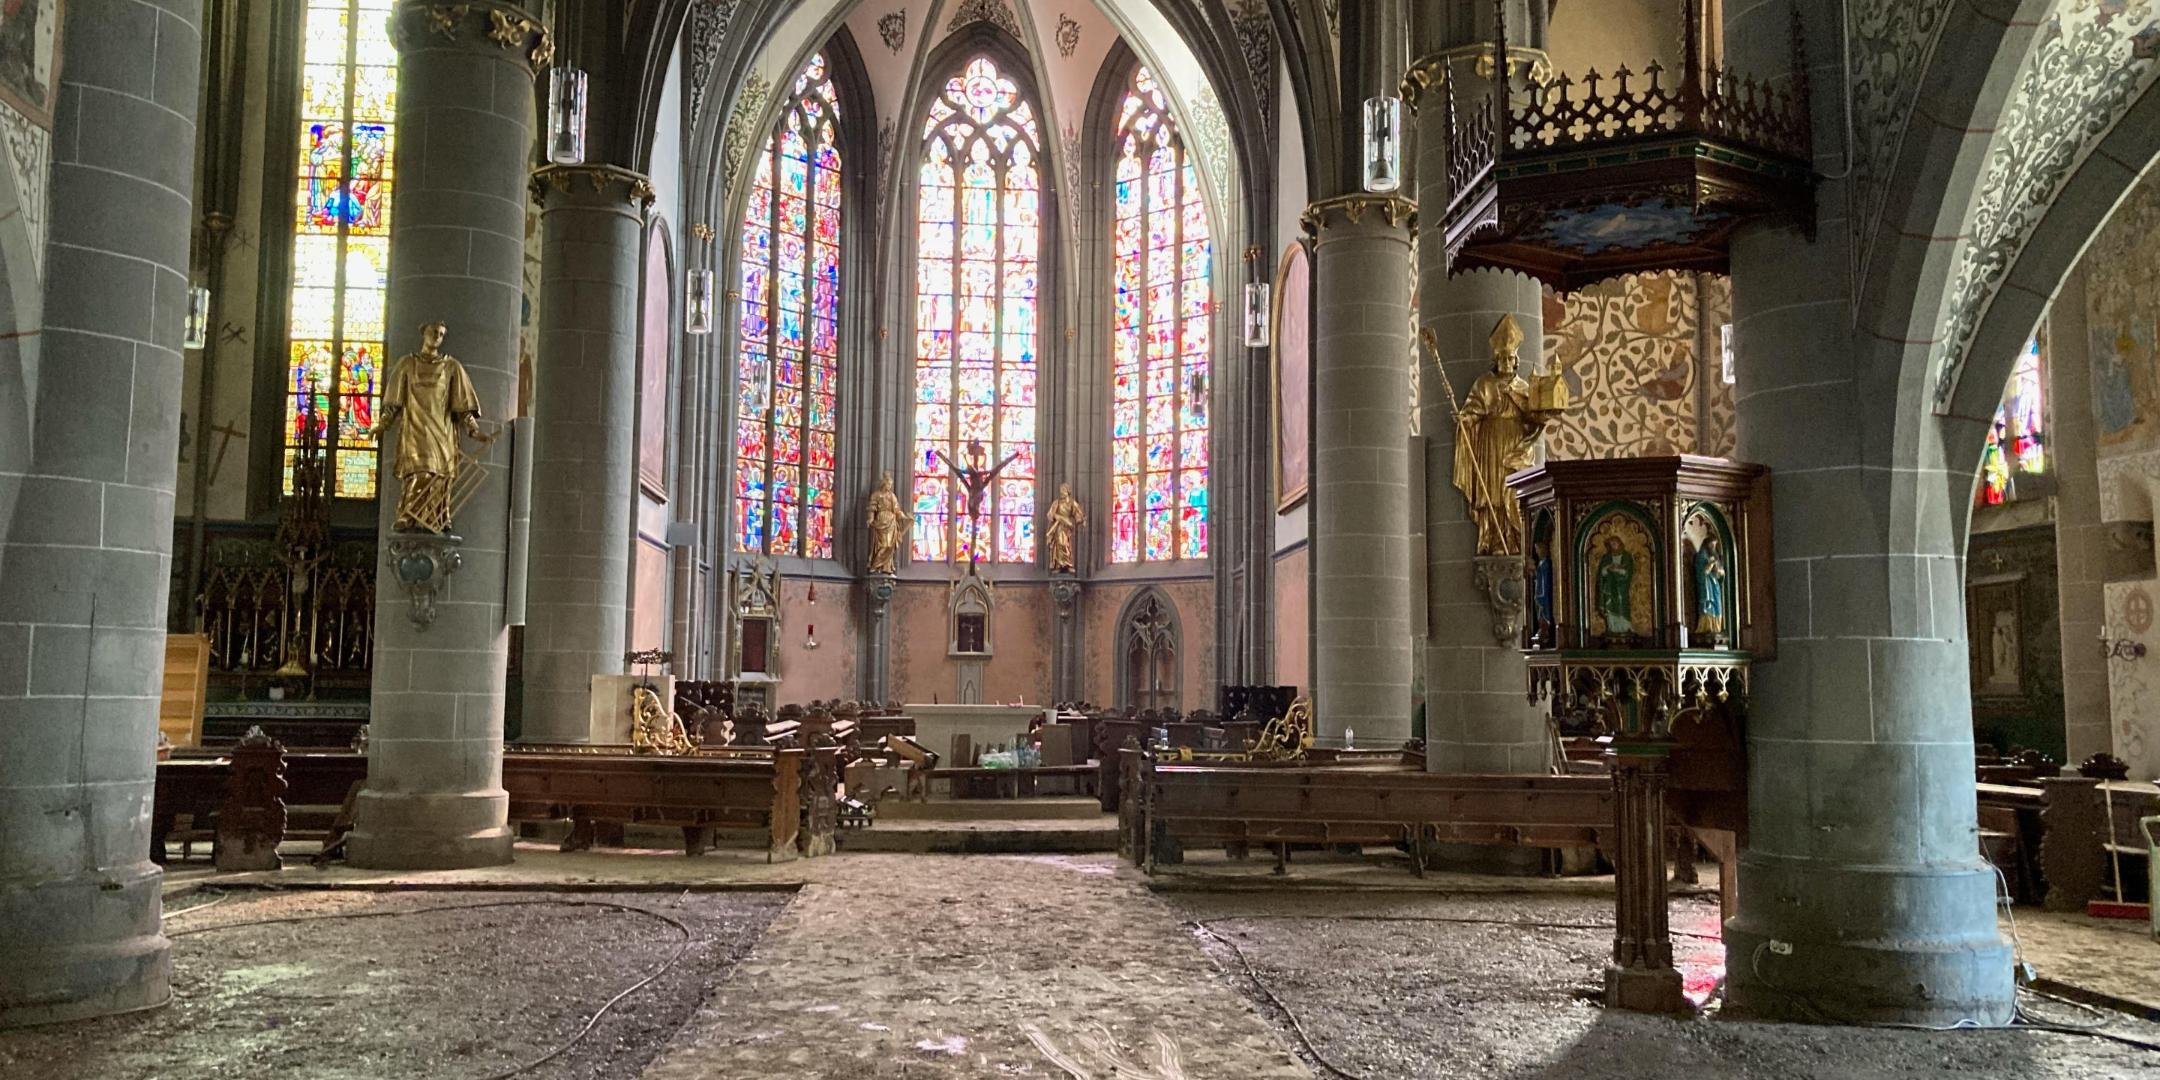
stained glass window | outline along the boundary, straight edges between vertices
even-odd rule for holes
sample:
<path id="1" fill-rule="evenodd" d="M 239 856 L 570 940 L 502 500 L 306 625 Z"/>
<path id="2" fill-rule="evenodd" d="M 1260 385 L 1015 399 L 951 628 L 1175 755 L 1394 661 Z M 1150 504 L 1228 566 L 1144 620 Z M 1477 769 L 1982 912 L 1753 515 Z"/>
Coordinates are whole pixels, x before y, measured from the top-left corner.
<path id="1" fill-rule="evenodd" d="M 332 456 L 333 495 L 346 498 L 371 498 L 376 492 L 377 441 L 373 426 L 382 377 L 397 69 L 387 25 L 394 0 L 309 0 L 305 29 L 285 402 L 283 492 L 291 492 L 294 453 L 309 415 Z M 312 394 L 313 410 L 303 407 Z"/>
<path id="2" fill-rule="evenodd" d="M 2045 393 L 2038 339 L 2030 341 L 2016 363 L 2006 385 L 2004 395 L 1986 439 L 1981 466 L 1981 482 L 1975 500 L 1977 505 L 2000 505 L 2019 497 L 2017 480 L 2022 476 L 2037 476 L 2045 474 Z"/>
<path id="3" fill-rule="evenodd" d="M 1171 119 L 1163 91 L 1147 69 L 1139 67 L 1117 113 L 1115 174 L 1111 453 L 1111 560 L 1117 562 L 1205 558 L 1208 552 L 1209 408 L 1212 306 L 1212 250 L 1201 186 Z"/>
<path id="4" fill-rule="evenodd" d="M 825 57 L 813 54 L 793 87 L 793 99 L 751 169 L 751 187 L 741 238 L 739 394 L 735 486 L 737 551 L 828 558 L 832 555 L 836 448 L 841 230 L 841 163 L 838 104 Z"/>
<path id="5" fill-rule="evenodd" d="M 919 171 L 918 256 L 912 557 L 916 559 L 1030 562 L 1036 558 L 1038 296 L 1042 184 L 1037 118 L 1014 82 L 987 57 L 977 57 L 950 79 L 932 104 L 923 128 L 924 152 Z M 980 443 L 988 466 L 1005 465 L 984 497 L 981 518 L 969 521 L 967 495 L 948 463 L 967 464 L 970 443 Z"/>

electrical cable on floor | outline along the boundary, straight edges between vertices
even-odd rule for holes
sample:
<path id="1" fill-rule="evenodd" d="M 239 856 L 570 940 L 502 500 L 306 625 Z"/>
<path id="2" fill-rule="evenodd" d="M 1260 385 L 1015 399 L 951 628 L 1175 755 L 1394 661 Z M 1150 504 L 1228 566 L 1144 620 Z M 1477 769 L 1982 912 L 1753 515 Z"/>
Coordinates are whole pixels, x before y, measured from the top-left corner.
<path id="1" fill-rule="evenodd" d="M 523 906 L 594 907 L 641 914 L 671 925 L 683 936 L 675 952 L 645 976 L 619 992 L 596 1010 L 576 1034 L 544 1055 L 501 1072 L 491 1074 L 479 1080 L 506 1080 L 527 1072 L 566 1053 L 589 1035 L 604 1016 L 625 998 L 650 984 L 674 966 L 689 950 L 696 936 L 690 927 L 675 918 L 649 909 L 612 902 L 546 899 L 522 899 L 463 904 L 451 904 L 394 910 L 342 912 L 239 921 L 177 931 L 166 936 L 175 938 L 214 931 L 247 927 L 318 921 L 384 917 Z"/>
<path id="2" fill-rule="evenodd" d="M 216 898 L 204 903 L 173 911 L 162 912 L 161 919 L 170 919 L 216 906 L 235 895 L 230 892 L 223 892 L 218 894 Z"/>
<path id="3" fill-rule="evenodd" d="M 1368 1080 L 1363 1075 L 1344 1069 L 1324 1055 L 1306 1031 L 1298 1016 L 1264 981 L 1250 959 L 1236 941 L 1215 932 L 1208 924 L 1210 920 L 1192 920 L 1187 923 L 1214 940 L 1228 946 L 1238 958 L 1251 982 L 1288 1020 L 1300 1043 L 1311 1058 L 1341 1080 Z"/>
<path id="4" fill-rule="evenodd" d="M 1202 923 L 1272 919 L 1300 919 L 1351 922 L 1379 922 L 1440 923 L 1507 926 L 1528 929 L 1574 930 L 1612 932 L 1618 928 L 1612 924 L 1551 922 L 1545 921 L 1462 916 L 1400 916 L 1361 914 L 1313 914 L 1290 912 L 1223 915 L 1197 921 Z M 1677 930 L 1668 930 L 1672 936 L 1715 941 L 1722 941 L 1721 935 Z"/>

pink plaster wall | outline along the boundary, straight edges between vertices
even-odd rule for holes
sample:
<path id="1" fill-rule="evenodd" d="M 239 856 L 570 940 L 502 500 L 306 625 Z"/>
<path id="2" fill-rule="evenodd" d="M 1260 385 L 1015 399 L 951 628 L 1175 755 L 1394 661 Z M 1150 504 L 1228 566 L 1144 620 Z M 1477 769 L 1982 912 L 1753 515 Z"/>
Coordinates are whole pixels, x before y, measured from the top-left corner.
<path id="1" fill-rule="evenodd" d="M 812 582 L 806 579 L 783 579 L 781 586 L 782 629 L 777 656 L 781 678 L 779 701 L 784 704 L 823 699 L 851 699 L 859 696 L 861 684 L 858 631 L 861 613 L 855 585 L 831 581 L 815 581 L 817 602 L 813 607 L 808 600 Z M 814 624 L 818 649 L 807 649 L 805 643 Z"/>
<path id="2" fill-rule="evenodd" d="M 1049 703 L 1052 686 L 1051 648 L 1054 642 L 1054 606 L 1046 583 L 1005 583 L 997 586 L 990 624 L 991 659 L 984 676 L 984 701 L 992 703 Z M 953 702 L 958 684 L 957 669 L 950 655 L 949 586 L 942 581 L 897 584 L 888 617 L 892 620 L 890 667 L 891 695 L 904 703 Z"/>
<path id="3" fill-rule="evenodd" d="M 1217 695 L 1217 639 L 1214 618 L 1215 588 L 1212 580 L 1163 583 L 1157 586 L 1176 610 L 1180 635 L 1180 710 L 1213 709 Z M 1115 706 L 1120 652 L 1117 641 L 1119 617 L 1130 599 L 1145 583 L 1090 584 L 1084 597 L 1081 687 L 1085 700 L 1106 707 Z"/>
<path id="4" fill-rule="evenodd" d="M 1274 657 L 1275 684 L 1307 688 L 1309 684 L 1309 547 L 1302 547 L 1277 557 L 1275 563 L 1275 634 Z"/>

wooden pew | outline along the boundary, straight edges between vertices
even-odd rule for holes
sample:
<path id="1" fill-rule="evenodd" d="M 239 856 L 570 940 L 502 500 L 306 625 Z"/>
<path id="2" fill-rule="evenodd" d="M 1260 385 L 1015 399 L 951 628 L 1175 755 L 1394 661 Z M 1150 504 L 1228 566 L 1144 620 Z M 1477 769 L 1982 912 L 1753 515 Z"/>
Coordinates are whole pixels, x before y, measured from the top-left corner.
<path id="1" fill-rule="evenodd" d="M 684 830 L 686 855 L 703 854 L 713 828 L 745 828 L 766 832 L 768 860 L 779 861 L 831 852 L 838 818 L 830 793 L 838 778 L 833 749 L 719 750 L 679 756 L 639 755 L 512 748 L 504 754 L 504 785 L 509 794 L 509 818 L 519 821 L 572 820 L 573 830 L 563 849 L 576 850 L 591 846 L 594 823 L 676 825 Z M 818 784 L 821 776 L 831 777 L 822 806 L 811 790 L 809 823 L 804 822 L 806 788 Z"/>
<path id="2" fill-rule="evenodd" d="M 1407 844 L 1416 870 L 1422 874 L 1426 848 L 1437 841 L 1558 847 L 1599 846 L 1600 832 L 1614 827 L 1614 792 L 1609 778 L 1590 776 L 1463 776 L 1390 769 L 1270 765 L 1189 765 L 1157 763 L 1135 752 L 1133 770 L 1140 789 L 1123 802 L 1120 822 L 1150 873 L 1158 863 L 1179 861 L 1186 844 L 1272 844 L 1285 859 L 1288 845 Z"/>

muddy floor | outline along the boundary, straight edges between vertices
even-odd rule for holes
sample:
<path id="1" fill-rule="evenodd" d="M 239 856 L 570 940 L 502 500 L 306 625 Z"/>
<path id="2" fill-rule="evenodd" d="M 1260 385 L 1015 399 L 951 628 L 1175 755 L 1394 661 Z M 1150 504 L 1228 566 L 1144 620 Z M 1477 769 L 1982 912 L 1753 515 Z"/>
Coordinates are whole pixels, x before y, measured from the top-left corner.
<path id="1" fill-rule="evenodd" d="M 1299 1051 L 1317 1077 L 1374 1080 L 1445 1077 L 1455 1080 L 1519 1080 L 1687 1077 L 1691 1080 L 1937 1080 L 2160 1080 L 2160 1055 L 2084 1036 L 2017 1031 L 1939 1033 L 1743 1023 L 1717 1019 L 1671 1020 L 1605 1010 L 1594 1002 L 1610 945 L 1611 899 L 1568 895 L 1296 894 L 1177 893 L 1169 898 L 1185 915 L 1195 939 L 1217 962 L 1223 978 L 1273 1021 L 1292 1045 L 1309 1040 Z M 1680 899 L 1673 908 L 1677 959 L 1691 994 L 1708 997 L 1721 976 L 1715 904 L 1707 899 Z M 2160 1044 L 2160 1027 L 2110 1013 L 2108 1030 Z M 2027 1004 L 2063 1021 L 2090 1023 L 2095 1017 L 2036 1000 Z"/>
<path id="2" fill-rule="evenodd" d="M 660 976 L 616 1005 L 573 1048 L 516 1076 L 538 1080 L 612 1080 L 636 1077 L 790 900 L 787 893 L 565 893 L 521 891 L 234 893 L 197 893 L 171 903 L 165 926 L 172 943 L 174 1001 L 166 1008 L 91 1022 L 0 1032 L 0 1076 L 12 1080 L 109 1080 L 276 1077 L 280 1080 L 478 1080 L 507 1073 L 572 1040 L 605 1002 L 681 954 Z"/>
<path id="3" fill-rule="evenodd" d="M 646 1074 L 646 1080 L 865 1080 L 957 1078 L 1027 1078 L 1063 1080 L 1298 1080 L 1308 1076 L 1283 1039 L 1217 973 L 1170 907 L 1107 856 L 953 856 L 863 855 L 814 860 L 816 877 Z"/>

